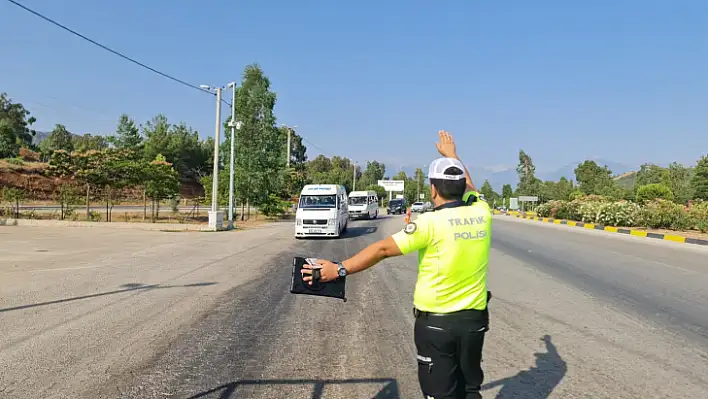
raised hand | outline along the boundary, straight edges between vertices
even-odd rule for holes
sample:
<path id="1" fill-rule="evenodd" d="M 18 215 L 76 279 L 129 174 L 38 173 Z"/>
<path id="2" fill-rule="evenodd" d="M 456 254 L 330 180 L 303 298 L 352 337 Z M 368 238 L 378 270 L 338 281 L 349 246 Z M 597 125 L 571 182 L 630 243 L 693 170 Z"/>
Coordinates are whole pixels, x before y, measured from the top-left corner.
<path id="1" fill-rule="evenodd" d="M 439 134 L 439 142 L 435 143 L 437 148 L 439 152 L 442 156 L 447 157 L 457 158 L 456 149 L 454 141 L 451 134 L 441 129 L 438 134 Z"/>

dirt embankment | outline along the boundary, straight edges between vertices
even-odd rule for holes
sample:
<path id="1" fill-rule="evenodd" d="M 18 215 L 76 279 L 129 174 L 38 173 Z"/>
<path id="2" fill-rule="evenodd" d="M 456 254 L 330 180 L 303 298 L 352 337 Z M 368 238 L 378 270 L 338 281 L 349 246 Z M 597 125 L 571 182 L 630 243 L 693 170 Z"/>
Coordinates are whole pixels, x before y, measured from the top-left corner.
<path id="1" fill-rule="evenodd" d="M 0 161 L 0 188 L 5 187 L 17 188 L 24 192 L 26 200 L 31 201 L 52 201 L 55 194 L 63 184 L 78 185 L 74 179 L 66 178 L 58 178 L 47 176 L 44 172 L 46 168 L 46 164 L 40 163 L 26 162 L 20 165 L 9 163 L 6 161 Z M 204 189 L 200 183 L 192 180 L 185 180 L 181 182 L 180 193 L 181 198 L 191 199 L 204 196 Z M 124 189 L 116 193 L 114 192 L 115 197 L 124 199 L 128 201 L 133 200 L 142 200 L 142 191 L 133 189 Z"/>

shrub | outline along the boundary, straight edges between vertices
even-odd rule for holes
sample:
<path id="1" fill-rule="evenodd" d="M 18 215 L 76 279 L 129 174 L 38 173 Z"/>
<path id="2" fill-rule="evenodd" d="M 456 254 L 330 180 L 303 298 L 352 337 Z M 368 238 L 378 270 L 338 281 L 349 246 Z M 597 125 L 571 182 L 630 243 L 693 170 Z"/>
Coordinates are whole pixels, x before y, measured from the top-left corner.
<path id="1" fill-rule="evenodd" d="M 663 199 L 658 199 L 646 203 L 642 208 L 640 213 L 639 222 L 642 227 L 661 229 L 665 229 L 682 230 L 691 228 L 694 223 L 691 219 L 688 213 L 683 206 L 674 203 Z"/>
<path id="2" fill-rule="evenodd" d="M 277 216 L 284 214 L 289 207 L 290 203 L 281 199 L 275 194 L 270 194 L 267 199 L 264 203 L 260 205 L 260 210 L 262 214 L 268 217 Z"/>
<path id="3" fill-rule="evenodd" d="M 673 201 L 674 196 L 670 188 L 663 184 L 649 184 L 641 186 L 637 189 L 636 197 L 636 201 L 642 204 L 658 199 L 662 199 L 670 201 Z"/>
<path id="4" fill-rule="evenodd" d="M 615 202 L 603 204 L 599 211 L 598 216 L 595 222 L 604 225 L 608 226 L 627 227 L 636 226 L 638 222 L 641 208 L 638 204 L 627 201 L 618 201 Z"/>
<path id="5" fill-rule="evenodd" d="M 694 203 L 692 207 L 688 209 L 688 214 L 694 224 L 694 228 L 695 228 L 704 233 L 708 231 L 708 202 L 697 202 L 699 203 Z"/>
<path id="6" fill-rule="evenodd" d="M 40 154 L 29 149 L 25 147 L 21 147 L 19 151 L 19 158 L 23 159 L 24 161 L 31 162 L 38 162 L 40 159 Z"/>
<path id="7" fill-rule="evenodd" d="M 18 158 L 8 158 L 4 160 L 10 164 L 20 166 L 24 165 L 24 161 L 22 159 Z"/>

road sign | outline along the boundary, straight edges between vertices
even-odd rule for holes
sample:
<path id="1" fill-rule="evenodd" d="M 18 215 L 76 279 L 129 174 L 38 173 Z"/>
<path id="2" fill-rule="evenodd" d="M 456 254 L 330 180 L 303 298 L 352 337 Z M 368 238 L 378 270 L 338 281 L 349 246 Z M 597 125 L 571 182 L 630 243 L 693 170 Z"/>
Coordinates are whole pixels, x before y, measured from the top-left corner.
<path id="1" fill-rule="evenodd" d="M 396 192 L 400 192 L 404 191 L 404 185 L 405 182 L 401 180 L 378 180 L 378 185 L 383 187 L 386 191 Z"/>
<path id="2" fill-rule="evenodd" d="M 509 209 L 514 210 L 515 210 L 519 209 L 518 200 L 518 198 L 510 198 L 509 205 Z"/>
<path id="3" fill-rule="evenodd" d="M 424 199 L 425 198 L 425 194 L 419 194 L 419 199 Z"/>
<path id="4" fill-rule="evenodd" d="M 538 201 L 538 197 L 536 196 L 519 196 L 519 201 L 526 202 L 536 202 Z"/>

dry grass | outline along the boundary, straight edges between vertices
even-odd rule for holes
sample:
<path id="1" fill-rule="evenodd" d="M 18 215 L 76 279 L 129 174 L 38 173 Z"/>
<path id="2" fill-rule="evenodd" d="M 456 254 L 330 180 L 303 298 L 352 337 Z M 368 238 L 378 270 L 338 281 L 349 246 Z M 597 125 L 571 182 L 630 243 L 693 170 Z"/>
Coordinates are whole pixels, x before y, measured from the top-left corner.
<path id="1" fill-rule="evenodd" d="M 16 164 L 4 159 L 0 159 L 0 171 L 4 170 L 21 171 L 25 170 L 27 171 L 34 172 L 42 170 L 46 168 L 47 164 L 39 162 L 28 162 L 24 161 L 20 164 Z"/>

